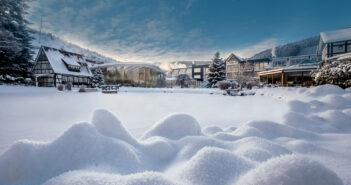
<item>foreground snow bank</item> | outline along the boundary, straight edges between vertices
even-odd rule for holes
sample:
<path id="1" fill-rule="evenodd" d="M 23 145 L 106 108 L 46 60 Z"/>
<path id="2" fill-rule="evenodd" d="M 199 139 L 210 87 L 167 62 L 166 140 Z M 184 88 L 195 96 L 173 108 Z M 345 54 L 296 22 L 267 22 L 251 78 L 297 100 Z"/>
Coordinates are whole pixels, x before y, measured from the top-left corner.
<path id="1" fill-rule="evenodd" d="M 289 185 L 305 184 L 332 185 L 341 185 L 343 184 L 341 180 L 335 173 L 316 162 L 305 158 L 292 155 L 287 155 L 289 156 L 284 156 L 275 158 L 263 163 L 256 168 L 250 171 L 239 180 L 236 184 L 245 185 L 276 185 L 280 184 Z"/>
<path id="2" fill-rule="evenodd" d="M 286 100 L 290 108 L 285 120 L 281 123 L 266 121 L 251 121 L 242 123 L 236 127 L 223 128 L 216 126 L 212 126 L 201 129 L 197 120 L 189 114 L 172 114 L 160 120 L 139 139 L 133 137 L 118 118 L 111 112 L 102 109 L 96 110 L 93 116 L 92 123 L 82 123 L 76 124 L 70 128 L 62 135 L 53 141 L 45 143 L 26 141 L 20 141 L 15 144 L 0 157 L 0 184 L 39 184 L 44 183 L 49 185 L 60 184 L 144 184 L 152 185 L 157 184 L 207 185 L 216 184 L 220 185 L 235 184 L 282 184 L 286 185 L 299 184 L 329 184 L 334 185 L 351 184 L 351 178 L 349 172 L 351 166 L 350 155 L 351 126 L 350 122 L 351 98 L 350 91 L 326 90 L 323 99 L 316 95 L 315 88 L 300 90 L 278 89 L 277 94 L 283 91 L 303 95 L 304 99 Z M 268 90 L 264 93 L 274 93 Z"/>

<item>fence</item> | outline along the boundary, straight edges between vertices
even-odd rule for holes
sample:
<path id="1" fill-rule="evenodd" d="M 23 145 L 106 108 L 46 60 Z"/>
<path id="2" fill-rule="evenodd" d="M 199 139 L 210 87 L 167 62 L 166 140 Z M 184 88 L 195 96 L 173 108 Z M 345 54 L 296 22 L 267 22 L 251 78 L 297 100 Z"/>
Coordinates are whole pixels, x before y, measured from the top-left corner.
<path id="1" fill-rule="evenodd" d="M 188 87 L 189 88 L 197 88 L 204 82 L 200 81 L 192 80 L 190 82 L 189 80 Z M 172 88 L 176 86 L 180 86 L 177 84 L 176 85 L 176 80 L 167 80 L 166 83 L 166 87 L 168 88 Z"/>

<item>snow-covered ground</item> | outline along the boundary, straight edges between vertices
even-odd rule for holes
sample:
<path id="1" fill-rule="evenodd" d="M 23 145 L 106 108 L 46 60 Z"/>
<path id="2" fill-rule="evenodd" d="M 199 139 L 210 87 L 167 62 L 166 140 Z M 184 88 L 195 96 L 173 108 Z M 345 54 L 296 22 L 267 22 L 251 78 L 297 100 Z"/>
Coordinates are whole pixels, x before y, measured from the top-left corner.
<path id="1" fill-rule="evenodd" d="M 1 104 L 0 109 L 0 154 L 4 152 L 10 145 L 20 139 L 28 139 L 42 141 L 49 141 L 59 136 L 72 125 L 77 122 L 90 121 L 94 111 L 99 108 L 104 108 L 114 113 L 123 123 L 128 130 L 136 137 L 141 136 L 143 132 L 159 120 L 168 115 L 177 112 L 187 113 L 193 115 L 199 122 L 202 127 L 210 125 L 215 125 L 223 127 L 234 126 L 243 121 L 262 119 L 274 121 L 281 121 L 284 113 L 288 110 L 287 106 L 282 102 L 269 97 L 264 98 L 258 97 L 232 97 L 222 96 L 223 92 L 219 90 L 207 89 L 179 89 L 145 88 L 121 88 L 120 94 L 85 93 L 71 92 L 60 92 L 53 88 L 20 87 L 16 86 L 0 86 L 0 100 Z M 271 105 L 271 109 L 266 109 L 267 104 Z"/>
<path id="2" fill-rule="evenodd" d="M 0 184 L 136 184 L 183 184 L 187 185 L 266 184 L 272 185 L 279 184 L 290 185 L 302 184 L 335 185 L 342 184 L 351 185 L 351 89 L 343 90 L 337 87 L 330 85 L 311 88 L 276 88 L 256 90 L 256 96 L 239 97 L 223 96 L 221 90 L 197 89 L 158 89 L 122 88 L 119 94 L 84 93 L 72 92 L 58 92 L 52 88 L 17 87 L 13 86 L 0 86 L 0 144 L 1 148 L 0 161 Z"/>

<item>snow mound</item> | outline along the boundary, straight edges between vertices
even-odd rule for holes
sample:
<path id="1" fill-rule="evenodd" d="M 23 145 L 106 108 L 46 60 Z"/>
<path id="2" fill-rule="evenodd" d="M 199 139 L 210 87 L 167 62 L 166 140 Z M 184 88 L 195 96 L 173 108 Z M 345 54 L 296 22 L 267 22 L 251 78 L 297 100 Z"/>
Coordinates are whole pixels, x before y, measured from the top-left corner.
<path id="1" fill-rule="evenodd" d="M 116 138 L 124 141 L 135 146 L 137 143 L 136 139 L 132 136 L 122 124 L 119 119 L 110 112 L 106 110 L 102 109 L 97 109 L 94 113 L 92 121 L 98 131 L 103 135 L 110 137 Z"/>
<path id="2" fill-rule="evenodd" d="M 219 132 L 223 132 L 223 131 L 220 127 L 216 126 L 207 126 L 209 127 L 205 127 L 202 131 L 203 133 L 207 135 L 211 135 L 215 134 Z"/>
<path id="3" fill-rule="evenodd" d="M 303 153 L 301 154 L 317 153 L 321 154 L 319 153 L 325 152 L 323 153 L 329 152 L 328 150 L 320 147 L 310 142 L 303 140 L 294 140 L 287 142 L 286 145 L 288 148 L 296 152 Z"/>
<path id="4" fill-rule="evenodd" d="M 288 105 L 290 109 L 290 111 L 301 113 L 309 113 L 310 111 L 310 104 L 297 100 L 292 100 L 294 101 L 290 101 L 289 100 Z"/>
<path id="5" fill-rule="evenodd" d="M 329 109 L 341 109 L 350 108 L 351 106 L 351 100 L 347 98 L 348 96 L 343 97 L 345 96 L 335 95 L 327 95 L 321 99 L 321 101 L 329 106 Z"/>
<path id="6" fill-rule="evenodd" d="M 229 183 L 254 166 L 252 163 L 245 159 L 237 156 L 229 151 L 222 149 L 210 147 L 207 147 L 202 149 L 188 161 L 184 168 L 185 169 L 181 169 L 180 179 L 183 179 L 190 184 L 195 185 L 224 185 Z"/>
<path id="7" fill-rule="evenodd" d="M 293 153 L 284 147 L 265 139 L 257 137 L 247 137 L 237 141 L 232 144 L 232 149 L 234 153 L 240 156 L 242 156 L 254 161 L 258 161 L 260 162 L 265 161 L 271 158 L 286 154 L 290 154 Z"/>
<path id="8" fill-rule="evenodd" d="M 312 139 L 317 137 L 314 133 L 286 125 L 280 124 L 274 122 L 268 121 L 250 121 L 252 122 L 245 123 L 239 126 L 237 130 L 233 132 L 234 134 L 235 135 L 246 136 L 244 137 L 251 136 L 256 136 L 268 139 L 272 139 L 280 137 L 304 138 L 307 138 Z M 243 135 L 242 132 L 248 130 L 255 130 L 253 131 L 247 132 L 251 134 L 245 134 Z M 252 134 L 250 133 L 255 132 Z"/>
<path id="9" fill-rule="evenodd" d="M 221 133 L 215 133 L 217 134 L 213 135 L 214 138 L 225 141 L 234 141 L 240 138 L 239 136 L 231 134 L 232 133 L 219 132 Z M 254 135 L 256 134 L 251 134 Z M 249 133 L 248 135 L 250 135 Z"/>
<path id="10" fill-rule="evenodd" d="M 42 185 L 73 185 L 71 184 L 78 185 L 113 185 L 143 185 L 141 184 L 150 185 L 175 185 L 177 184 L 165 178 L 162 174 L 154 172 L 146 172 L 129 175 L 123 176 L 116 174 L 99 173 L 95 172 L 83 171 L 71 171 L 73 172 L 68 172 L 61 175 L 50 180 Z"/>
<path id="11" fill-rule="evenodd" d="M 150 130 L 146 131 L 142 137 L 142 139 L 146 139 L 150 137 L 157 136 L 161 136 L 169 139 L 176 140 L 186 136 L 197 136 L 202 135 L 201 128 L 199 124 L 196 120 L 196 119 L 191 116 L 186 114 L 176 113 L 177 114 L 172 114 L 168 116 L 167 116 L 155 124 Z"/>
<path id="12" fill-rule="evenodd" d="M 19 142 L 12 147 L 0 157 L 0 184 L 8 184 L 12 183 L 25 184 L 38 184 L 47 179 L 58 175 L 69 170 L 76 170 L 90 166 L 109 166 L 119 173 L 128 173 L 138 171 L 140 165 L 139 159 L 133 148 L 123 142 L 107 137 L 100 135 L 93 125 L 86 123 L 80 123 L 73 126 L 57 139 L 50 143 Z"/>
<path id="13" fill-rule="evenodd" d="M 147 154 L 152 156 L 152 157 L 157 159 L 161 161 L 167 161 L 172 159 L 175 155 L 177 151 L 176 149 L 170 141 L 165 138 L 161 137 L 152 137 L 143 142 L 141 146 L 142 150 Z"/>
<path id="14" fill-rule="evenodd" d="M 324 119 L 325 120 L 324 124 L 328 124 L 336 129 L 340 130 L 339 131 L 339 132 L 343 132 L 350 131 L 351 129 L 351 115 L 349 114 L 345 114 L 344 112 L 337 110 L 330 110 L 322 113 L 320 113 L 320 117 Z"/>
<path id="15" fill-rule="evenodd" d="M 223 142 L 209 137 L 201 136 L 195 136 L 193 137 L 187 137 L 180 140 L 177 143 L 178 148 L 180 148 L 180 150 L 177 157 L 179 159 L 189 159 L 194 155 L 200 150 L 203 148 L 207 147 L 226 148 L 227 146 Z"/>
<path id="16" fill-rule="evenodd" d="M 311 88 L 300 94 L 302 94 L 313 97 L 319 97 L 324 96 L 330 94 L 343 94 L 344 92 L 344 90 L 338 86 L 334 85 L 327 84 L 319 86 Z"/>
<path id="17" fill-rule="evenodd" d="M 250 125 L 244 125 L 246 126 L 241 126 L 232 133 L 236 136 L 243 137 L 255 137 L 253 136 L 260 137 L 264 137 L 264 134 L 258 129 L 254 127 L 248 126 Z"/>
<path id="18" fill-rule="evenodd" d="M 329 123 L 326 123 L 326 120 L 323 118 L 319 116 L 307 116 L 303 114 L 294 112 L 290 112 L 285 115 L 284 123 L 287 125 L 298 128 L 303 128 L 304 130 L 308 130 L 314 132 L 322 133 L 329 132 L 334 132 L 338 130 L 331 124 Z"/>
<path id="19" fill-rule="evenodd" d="M 294 155 L 286 155 L 269 160 L 261 164 L 256 168 L 250 171 L 246 174 L 242 176 L 236 184 L 241 185 L 303 185 L 307 184 L 310 185 L 314 184 L 323 185 L 341 185 L 343 184 L 340 178 L 336 174 L 319 163 L 306 158 Z"/>

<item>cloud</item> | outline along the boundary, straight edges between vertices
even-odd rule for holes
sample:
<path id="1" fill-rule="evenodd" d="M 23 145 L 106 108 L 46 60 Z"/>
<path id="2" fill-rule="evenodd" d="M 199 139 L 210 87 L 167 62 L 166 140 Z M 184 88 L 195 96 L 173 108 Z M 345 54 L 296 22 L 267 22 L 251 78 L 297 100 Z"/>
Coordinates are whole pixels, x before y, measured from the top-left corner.
<path id="1" fill-rule="evenodd" d="M 258 53 L 267 49 L 271 49 L 275 46 L 277 45 L 278 39 L 274 38 L 268 38 L 270 39 L 266 39 L 261 42 L 258 43 L 247 47 L 242 49 L 240 49 L 233 51 L 236 54 L 241 57 L 247 58 L 253 56 L 253 55 Z"/>
<path id="2" fill-rule="evenodd" d="M 193 4 L 199 0 L 188 0 L 188 2 L 186 8 L 186 9 L 190 9 Z"/>
<path id="3" fill-rule="evenodd" d="M 84 0 L 35 0 L 30 6 L 30 21 L 34 23 L 32 27 L 38 29 L 40 22 L 40 16 L 43 15 L 43 30 L 47 32 L 52 33 L 65 40 L 90 50 L 96 51 L 114 59 L 121 61 L 156 62 L 178 61 L 185 60 L 210 60 L 216 50 L 214 46 L 215 44 L 211 38 L 206 36 L 200 28 L 191 28 L 186 30 L 177 22 L 176 17 L 170 15 L 178 14 L 180 10 L 171 5 L 162 1 L 155 2 L 151 1 L 146 2 L 138 0 L 119 0 L 121 1 L 107 0 L 92 1 Z M 239 55 L 245 57 L 271 47 L 276 41 L 276 39 L 268 39 L 255 45 L 234 51 Z M 189 0 L 187 6 L 188 9 L 197 1 L 195 0 Z M 219 47 L 219 50 L 229 54 L 230 50 L 226 50 Z"/>

